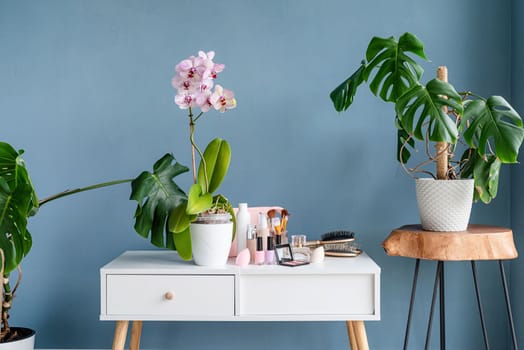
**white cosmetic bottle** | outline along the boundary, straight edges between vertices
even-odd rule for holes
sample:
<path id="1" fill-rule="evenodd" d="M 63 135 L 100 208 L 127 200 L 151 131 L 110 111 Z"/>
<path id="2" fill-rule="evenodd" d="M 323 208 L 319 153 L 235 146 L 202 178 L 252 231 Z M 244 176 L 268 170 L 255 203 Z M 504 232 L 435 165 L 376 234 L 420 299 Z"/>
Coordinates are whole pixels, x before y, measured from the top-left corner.
<path id="1" fill-rule="evenodd" d="M 268 226 L 267 217 L 264 213 L 259 213 L 259 216 L 257 228 L 257 237 L 262 237 L 263 247 L 263 251 L 267 251 L 267 238 L 269 235 L 269 230 Z"/>
<path id="2" fill-rule="evenodd" d="M 247 230 L 250 223 L 250 216 L 247 203 L 239 203 L 238 210 L 236 217 L 236 232 L 237 248 L 237 252 L 241 251 L 247 247 Z"/>

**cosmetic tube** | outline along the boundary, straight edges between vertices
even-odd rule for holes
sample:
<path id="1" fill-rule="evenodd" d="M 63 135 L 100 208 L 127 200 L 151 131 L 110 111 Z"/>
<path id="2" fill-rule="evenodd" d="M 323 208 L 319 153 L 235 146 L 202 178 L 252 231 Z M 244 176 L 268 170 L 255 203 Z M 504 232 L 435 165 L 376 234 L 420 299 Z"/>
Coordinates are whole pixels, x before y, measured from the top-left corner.
<path id="1" fill-rule="evenodd" d="M 261 212 L 259 215 L 257 229 L 257 236 L 263 237 L 262 238 L 263 250 L 264 252 L 267 248 L 266 243 L 267 245 L 267 238 L 265 238 L 269 236 L 269 231 L 267 219 L 267 215 Z"/>
<path id="2" fill-rule="evenodd" d="M 265 260 L 265 253 L 263 249 L 263 238 L 262 236 L 258 236 L 256 240 L 256 245 L 255 260 L 255 264 L 260 265 L 264 264 Z"/>
<path id="3" fill-rule="evenodd" d="M 246 244 L 248 249 L 250 253 L 250 263 L 254 264 L 255 260 L 256 250 L 256 226 L 248 223 L 248 227 L 246 232 L 247 236 Z"/>
<path id="4" fill-rule="evenodd" d="M 271 265 L 275 264 L 275 253 L 274 248 L 273 237 L 269 236 L 267 238 L 267 249 L 265 253 L 265 263 L 269 265 Z"/>

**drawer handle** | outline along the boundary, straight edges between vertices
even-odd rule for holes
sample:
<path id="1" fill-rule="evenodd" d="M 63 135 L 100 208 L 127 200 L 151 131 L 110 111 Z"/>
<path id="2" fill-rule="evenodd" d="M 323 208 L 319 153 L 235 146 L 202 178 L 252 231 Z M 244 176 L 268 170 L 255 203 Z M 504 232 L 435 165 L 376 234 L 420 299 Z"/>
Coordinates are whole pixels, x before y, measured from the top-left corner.
<path id="1" fill-rule="evenodd" d="M 174 293 L 170 291 L 168 293 L 167 291 L 164 295 L 164 298 L 167 300 L 173 300 L 174 298 Z"/>

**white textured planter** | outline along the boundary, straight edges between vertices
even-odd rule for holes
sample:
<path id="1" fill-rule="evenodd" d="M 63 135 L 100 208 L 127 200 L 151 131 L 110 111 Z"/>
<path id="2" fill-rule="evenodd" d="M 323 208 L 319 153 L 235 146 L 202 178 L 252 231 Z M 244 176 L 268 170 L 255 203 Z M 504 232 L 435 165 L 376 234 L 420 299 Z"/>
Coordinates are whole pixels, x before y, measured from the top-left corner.
<path id="1" fill-rule="evenodd" d="M 190 231 L 192 247 L 192 253 L 195 264 L 205 266 L 221 266 L 226 265 L 232 243 L 233 225 L 232 221 L 227 223 L 212 224 L 202 223 L 190 223 Z"/>
<path id="2" fill-rule="evenodd" d="M 34 350 L 35 333 L 32 329 L 25 328 L 13 327 L 17 329 L 20 334 L 22 334 L 22 339 L 5 343 L 0 343 L 0 350 Z"/>
<path id="3" fill-rule="evenodd" d="M 416 192 L 422 228 L 431 231 L 441 231 L 445 232 L 466 230 L 468 225 L 470 216 L 473 199 L 474 179 L 452 180 L 416 179 Z"/>

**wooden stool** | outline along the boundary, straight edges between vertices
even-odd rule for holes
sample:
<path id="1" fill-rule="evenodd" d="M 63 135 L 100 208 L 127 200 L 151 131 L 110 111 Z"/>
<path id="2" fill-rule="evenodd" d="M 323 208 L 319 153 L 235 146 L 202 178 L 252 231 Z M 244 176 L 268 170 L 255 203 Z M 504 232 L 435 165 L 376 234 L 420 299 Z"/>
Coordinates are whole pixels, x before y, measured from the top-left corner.
<path id="1" fill-rule="evenodd" d="M 514 243 L 511 229 L 493 226 L 479 225 L 469 225 L 467 231 L 457 232 L 440 232 L 424 231 L 420 225 L 406 225 L 394 230 L 383 243 L 387 255 L 408 257 L 416 259 L 414 275 L 403 350 L 407 349 L 409 333 L 420 263 L 421 259 L 438 261 L 437 266 L 430 313 L 426 337 L 425 349 L 429 349 L 429 341 L 437 290 L 439 290 L 440 302 L 440 348 L 445 350 L 445 316 L 444 261 L 471 261 L 472 270 L 477 300 L 483 333 L 485 349 L 489 349 L 489 345 L 477 276 L 475 260 L 498 260 L 505 298 L 507 312 L 510 325 L 514 350 L 518 350 L 505 272 L 502 260 L 513 259 L 518 256 Z"/>

